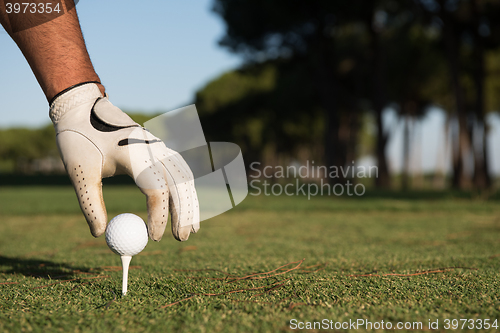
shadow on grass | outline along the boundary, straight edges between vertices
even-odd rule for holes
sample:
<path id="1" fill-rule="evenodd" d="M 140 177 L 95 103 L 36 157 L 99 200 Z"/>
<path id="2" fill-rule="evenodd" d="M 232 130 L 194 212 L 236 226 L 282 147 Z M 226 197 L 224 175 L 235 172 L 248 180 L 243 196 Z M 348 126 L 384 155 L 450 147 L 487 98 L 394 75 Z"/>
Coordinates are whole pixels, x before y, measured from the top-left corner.
<path id="1" fill-rule="evenodd" d="M 21 274 L 25 276 L 49 279 L 66 279 L 74 274 L 89 273 L 90 269 L 89 268 L 79 267 L 47 260 L 28 258 L 24 258 L 20 257 L 16 258 L 12 258 L 4 256 L 0 256 L 0 274 Z"/>

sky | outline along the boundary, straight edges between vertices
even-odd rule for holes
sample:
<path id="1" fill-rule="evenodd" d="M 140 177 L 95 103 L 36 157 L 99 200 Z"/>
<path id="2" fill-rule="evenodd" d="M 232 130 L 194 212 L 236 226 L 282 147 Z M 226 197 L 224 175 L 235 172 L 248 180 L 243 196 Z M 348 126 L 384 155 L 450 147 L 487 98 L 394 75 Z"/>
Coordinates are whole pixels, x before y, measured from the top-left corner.
<path id="1" fill-rule="evenodd" d="M 175 0 L 139 2 L 110 0 L 106 1 L 82 0 L 76 6 L 89 53 L 96 70 L 106 88 L 112 102 L 123 109 L 152 113 L 171 110 L 190 104 L 197 89 L 223 72 L 236 67 L 241 63 L 240 58 L 217 46 L 217 41 L 224 33 L 224 23 L 211 10 L 212 0 L 173 1 Z M 49 122 L 47 102 L 27 63 L 15 44 L 4 30 L 0 28 L 0 99 L 3 103 L 0 107 L 0 128 L 15 126 L 38 126 Z"/>
<path id="2" fill-rule="evenodd" d="M 225 29 L 223 21 L 211 11 L 212 0 L 197 0 L 183 1 L 171 0 L 146 2 L 109 0 L 105 1 L 81 0 L 76 5 L 88 50 L 96 70 L 106 88 L 112 102 L 123 110 L 152 114 L 173 110 L 192 103 L 196 91 L 212 79 L 227 71 L 237 67 L 242 63 L 239 57 L 218 46 L 217 41 L 223 36 Z M 4 30 L 0 27 L 0 128 L 16 126 L 37 127 L 49 123 L 48 104 L 32 72 L 18 48 Z M 432 110 L 417 127 L 417 133 L 412 161 L 415 170 L 430 171 L 444 166 L 438 162 L 443 154 L 450 154 L 445 150 L 443 136 L 444 116 L 437 110 Z M 402 141 L 402 125 L 393 112 L 387 111 L 385 117 L 386 125 L 393 125 L 387 151 L 390 168 L 396 172 L 401 169 Z M 489 118 L 492 128 L 489 141 L 492 172 L 500 176 L 500 117 L 494 116 Z M 448 171 L 450 167 L 448 157 L 444 167 Z"/>

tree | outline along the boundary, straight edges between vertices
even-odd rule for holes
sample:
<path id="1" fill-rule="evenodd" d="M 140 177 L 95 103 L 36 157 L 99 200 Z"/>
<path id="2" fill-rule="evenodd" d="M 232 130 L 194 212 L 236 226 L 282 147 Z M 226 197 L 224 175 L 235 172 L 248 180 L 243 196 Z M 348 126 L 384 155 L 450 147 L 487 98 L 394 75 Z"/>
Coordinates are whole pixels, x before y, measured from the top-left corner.
<path id="1" fill-rule="evenodd" d="M 496 49 L 500 44 L 500 29 L 499 25 L 500 9 L 500 3 L 493 1 L 485 1 L 471 0 L 455 1 L 445 0 L 427 1 L 417 0 L 429 23 L 435 25 L 437 21 L 441 31 L 443 51 L 449 66 L 449 79 L 454 98 L 454 113 L 458 126 L 453 153 L 453 185 L 458 188 L 466 188 L 472 183 L 475 188 L 482 189 L 491 186 L 491 178 L 489 174 L 486 136 L 487 128 L 485 121 L 485 88 L 486 73 L 485 58 L 487 49 Z M 466 173 L 467 162 L 472 160 L 474 169 L 472 179 L 470 174 Z"/>
<path id="2" fill-rule="evenodd" d="M 24 170 L 26 165 L 37 159 L 41 159 L 46 157 L 50 157 L 58 159 L 58 152 L 55 140 L 55 132 L 52 125 L 48 125 L 39 129 L 13 128 L 0 130 L 0 155 L 2 162 L 0 171 L 5 172 L 21 172 L 30 170 Z"/>
<path id="3" fill-rule="evenodd" d="M 277 158 L 286 159 L 289 163 L 291 157 L 300 155 L 300 151 L 307 147 L 321 146 L 322 131 L 320 114 L 315 91 L 307 84 L 308 72 L 304 65 L 290 60 L 281 60 L 247 65 L 240 69 L 229 72 L 210 82 L 197 92 L 195 101 L 208 141 L 231 141 L 240 145 L 249 163 L 253 161 L 264 161 L 269 164 L 277 164 Z M 314 159 L 318 157 L 317 151 L 309 151 L 308 158 Z"/>
<path id="4" fill-rule="evenodd" d="M 400 118 L 403 122 L 403 142 L 401 183 L 404 190 L 410 187 L 409 170 L 410 172 L 411 140 L 416 122 L 423 118 L 432 103 L 437 103 L 444 99 L 443 96 L 447 96 L 446 64 L 438 46 L 439 37 L 434 29 L 429 28 L 419 20 L 418 8 L 407 3 L 389 14 L 388 20 L 393 20 L 388 25 L 390 30 L 386 33 L 391 36 L 385 42 L 396 46 L 386 46 L 387 62 L 391 64 L 387 69 L 388 99 L 394 103 L 394 107 L 398 112 Z"/>
<path id="5" fill-rule="evenodd" d="M 309 77 L 306 82 L 315 88 L 317 97 L 323 113 L 324 128 L 323 132 L 324 164 L 345 167 L 352 150 L 353 133 L 359 126 L 359 111 L 363 109 L 357 103 L 360 97 L 354 89 L 347 94 L 341 94 L 342 88 L 341 82 L 345 77 L 339 71 L 339 65 L 344 59 L 340 58 L 342 51 L 342 42 L 338 37 L 337 27 L 349 26 L 355 20 L 357 8 L 361 8 L 363 1 L 356 1 L 360 6 L 350 3 L 321 0 L 307 1 L 265 0 L 241 0 L 237 1 L 225 0 L 215 0 L 214 11 L 221 16 L 227 25 L 226 33 L 220 44 L 234 52 L 242 54 L 248 62 L 260 62 L 272 59 L 294 59 L 293 63 L 300 60 L 308 69 Z"/>

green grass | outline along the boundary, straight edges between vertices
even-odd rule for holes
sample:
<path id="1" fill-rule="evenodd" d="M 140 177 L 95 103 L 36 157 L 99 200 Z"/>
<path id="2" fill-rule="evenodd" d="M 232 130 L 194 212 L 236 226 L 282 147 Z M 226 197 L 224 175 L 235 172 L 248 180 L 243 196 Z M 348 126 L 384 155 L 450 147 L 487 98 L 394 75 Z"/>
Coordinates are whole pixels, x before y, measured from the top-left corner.
<path id="1" fill-rule="evenodd" d="M 446 319 L 500 319 L 500 203 L 498 199 L 482 200 L 451 193 L 424 193 L 407 195 L 371 193 L 362 198 L 298 197 L 249 197 L 235 209 L 203 223 L 200 232 L 183 243 L 175 241 L 168 231 L 160 243 L 150 242 L 144 251 L 133 259 L 129 279 L 129 295 L 121 297 L 121 272 L 108 266 L 120 266 L 119 257 L 108 249 L 103 238 L 94 239 L 90 234 L 70 187 L 0 187 L 0 331 L 69 332 L 265 332 L 291 331 L 290 320 L 309 322 L 326 319 L 341 322 L 363 318 L 375 322 L 422 322 L 425 330 L 429 320 L 438 321 L 442 332 Z M 108 186 L 105 191 L 109 216 L 131 211 L 146 219 L 145 199 L 136 188 L 125 186 Z M 261 279 L 249 279 L 230 282 L 223 280 L 227 273 L 238 276 L 270 271 L 279 266 L 304 259 L 304 263 L 295 270 Z M 430 274 L 410 275 L 428 270 L 438 271 Z M 230 294 L 233 290 L 260 288 Z M 180 300 L 184 301 L 168 307 L 162 307 Z M 221 294 L 216 297 L 200 294 Z M 402 276 L 383 274 L 407 274 Z"/>

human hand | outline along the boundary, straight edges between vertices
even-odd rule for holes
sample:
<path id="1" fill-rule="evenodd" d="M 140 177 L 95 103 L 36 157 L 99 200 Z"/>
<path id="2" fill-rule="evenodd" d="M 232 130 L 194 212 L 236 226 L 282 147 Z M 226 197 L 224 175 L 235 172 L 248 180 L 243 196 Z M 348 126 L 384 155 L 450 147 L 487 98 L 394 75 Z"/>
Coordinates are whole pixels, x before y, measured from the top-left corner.
<path id="1" fill-rule="evenodd" d="M 107 215 L 102 193 L 102 178 L 123 174 L 127 174 L 132 177 L 142 192 L 146 195 L 148 212 L 148 232 L 151 239 L 157 241 L 161 239 L 167 223 L 169 208 L 172 216 L 172 234 L 179 241 L 186 241 L 190 234 L 198 231 L 200 219 L 197 195 L 194 185 L 194 177 L 188 165 L 178 153 L 166 147 L 163 142 L 136 123 L 126 114 L 112 104 L 107 96 L 103 97 L 97 85 L 93 83 L 86 83 L 70 89 L 56 96 L 50 106 L 50 116 L 56 130 L 56 138 L 61 157 L 74 187 L 83 213 L 94 237 L 102 235 L 106 231 Z"/>

